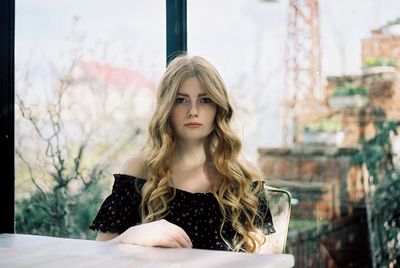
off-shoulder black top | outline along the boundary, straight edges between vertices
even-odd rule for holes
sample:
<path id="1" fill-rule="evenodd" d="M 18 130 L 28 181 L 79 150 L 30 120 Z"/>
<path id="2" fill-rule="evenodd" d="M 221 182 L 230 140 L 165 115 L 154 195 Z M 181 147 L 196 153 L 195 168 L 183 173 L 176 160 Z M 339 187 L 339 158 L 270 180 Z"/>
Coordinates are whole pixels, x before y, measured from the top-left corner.
<path id="1" fill-rule="evenodd" d="M 183 228 L 190 238 L 194 248 L 205 249 L 230 250 L 221 237 L 219 232 L 223 217 L 216 199 L 212 193 L 192 193 L 180 189 L 176 189 L 176 194 L 173 200 L 169 203 L 168 212 L 164 219 Z M 141 223 L 140 211 L 139 206 L 141 202 L 141 188 L 147 180 L 123 174 L 114 174 L 115 179 L 112 192 L 105 200 L 101 206 L 98 213 L 90 227 L 93 230 L 104 232 L 118 233 L 120 234 L 130 227 Z M 259 228 L 267 235 L 275 232 L 272 217 L 265 198 L 264 191 L 260 191 L 259 198 L 259 212 L 264 221 L 258 221 L 254 224 Z M 232 225 L 226 222 L 222 231 L 222 236 L 230 242 L 235 234 Z"/>

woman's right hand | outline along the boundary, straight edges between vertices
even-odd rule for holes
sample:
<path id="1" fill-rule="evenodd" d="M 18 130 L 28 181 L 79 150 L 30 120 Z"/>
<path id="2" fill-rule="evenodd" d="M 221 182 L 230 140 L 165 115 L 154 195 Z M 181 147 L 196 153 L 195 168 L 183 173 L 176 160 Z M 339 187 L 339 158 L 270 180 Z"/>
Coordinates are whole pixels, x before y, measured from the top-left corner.
<path id="1" fill-rule="evenodd" d="M 112 240 L 113 242 L 133 244 L 143 246 L 177 248 L 192 248 L 193 246 L 191 241 L 189 237 L 185 231 L 180 227 L 167 221 L 167 220 L 162 219 L 156 221 L 139 225 L 133 226 L 128 229 L 117 237 Z"/>

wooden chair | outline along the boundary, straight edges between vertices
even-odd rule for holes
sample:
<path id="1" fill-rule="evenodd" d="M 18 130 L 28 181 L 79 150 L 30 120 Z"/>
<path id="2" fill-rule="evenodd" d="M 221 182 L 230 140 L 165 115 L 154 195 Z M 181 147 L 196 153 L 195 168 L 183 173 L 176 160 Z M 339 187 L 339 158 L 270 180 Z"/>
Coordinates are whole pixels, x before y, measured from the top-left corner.
<path id="1" fill-rule="evenodd" d="M 281 254 L 285 252 L 286 243 L 288 232 L 291 208 L 291 196 L 290 192 L 282 189 L 274 188 L 269 186 L 265 186 L 265 190 L 266 198 L 269 203 L 269 207 L 272 215 L 274 226 L 276 233 L 272 234 L 268 236 L 267 241 L 262 253 L 268 253 Z"/>

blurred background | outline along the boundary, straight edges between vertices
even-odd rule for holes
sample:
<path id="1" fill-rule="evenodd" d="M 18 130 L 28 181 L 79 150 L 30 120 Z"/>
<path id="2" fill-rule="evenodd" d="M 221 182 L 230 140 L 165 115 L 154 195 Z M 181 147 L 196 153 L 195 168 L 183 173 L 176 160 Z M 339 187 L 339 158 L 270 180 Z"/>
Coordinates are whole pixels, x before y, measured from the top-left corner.
<path id="1" fill-rule="evenodd" d="M 270 185 L 289 190 L 293 196 L 292 212 L 286 252 L 296 255 L 296 267 L 394 267 L 399 264 L 400 246 L 400 189 L 399 162 L 400 140 L 397 135 L 400 117 L 399 65 L 400 61 L 400 2 L 396 0 L 218 0 L 189 0 L 187 4 L 188 54 L 204 56 L 217 67 L 226 83 L 235 110 L 234 127 L 243 142 L 243 157 L 257 164 L 264 173 Z M 155 90 L 166 63 L 166 3 L 161 0 L 71 1 L 25 0 L 16 2 L 15 84 L 16 98 L 15 136 L 16 158 L 16 231 L 22 233 L 93 239 L 96 234 L 88 228 L 104 198 L 111 190 L 113 171 L 127 155 L 136 152 L 145 139 L 147 123 L 154 107 Z"/>

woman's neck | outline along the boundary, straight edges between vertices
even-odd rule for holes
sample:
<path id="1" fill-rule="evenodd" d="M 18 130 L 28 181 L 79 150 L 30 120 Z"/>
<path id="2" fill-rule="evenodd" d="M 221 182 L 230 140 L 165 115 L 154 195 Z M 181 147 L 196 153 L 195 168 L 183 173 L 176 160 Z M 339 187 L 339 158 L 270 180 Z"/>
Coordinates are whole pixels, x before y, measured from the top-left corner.
<path id="1" fill-rule="evenodd" d="M 207 143 L 188 143 L 179 143 L 175 145 L 173 159 L 173 185 L 178 188 L 191 192 L 210 192 L 215 179 L 217 174 L 213 164 L 211 155 L 209 152 Z"/>
<path id="2" fill-rule="evenodd" d="M 206 148 L 206 142 L 202 141 L 197 141 L 199 142 L 177 142 L 174 149 L 174 153 L 173 160 L 174 164 L 186 164 L 184 163 L 190 164 L 188 163 L 195 164 L 206 163 L 210 161 L 210 155 Z"/>

